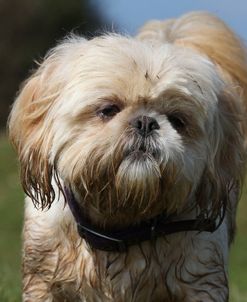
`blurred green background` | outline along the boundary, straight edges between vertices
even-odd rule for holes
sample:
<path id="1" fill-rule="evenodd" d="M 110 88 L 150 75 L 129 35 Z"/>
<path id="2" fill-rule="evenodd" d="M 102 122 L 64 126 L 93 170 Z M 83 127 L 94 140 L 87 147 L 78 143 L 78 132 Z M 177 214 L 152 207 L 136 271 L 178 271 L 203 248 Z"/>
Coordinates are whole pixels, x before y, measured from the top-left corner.
<path id="1" fill-rule="evenodd" d="M 92 36 L 108 29 L 113 29 L 117 32 L 119 27 L 124 32 L 134 32 L 137 26 L 149 19 L 156 18 L 165 18 L 182 13 L 187 10 L 198 9 L 208 9 L 219 15 L 239 31 L 238 28 L 243 28 L 243 16 L 246 21 L 246 15 L 241 13 L 241 7 L 247 3 L 240 0 L 234 1 L 234 6 L 227 12 L 229 0 L 223 4 L 204 1 L 191 0 L 182 2 L 175 0 L 167 7 L 165 1 L 158 0 L 155 7 L 149 0 L 136 1 L 128 0 L 49 0 L 0 0 L 0 18 L 1 22 L 0 31 L 1 42 L 0 47 L 0 174 L 0 302 L 10 302 L 21 301 L 21 235 L 23 215 L 23 194 L 19 183 L 18 170 L 18 164 L 14 153 L 6 138 L 5 129 L 6 120 L 17 90 L 20 84 L 28 75 L 30 70 L 35 67 L 34 60 L 39 61 L 52 46 L 59 40 L 71 31 L 88 36 Z M 238 213 L 238 232 L 231 253 L 230 266 L 231 302 L 247 302 L 247 221 L 246 217 L 247 209 L 247 182 L 243 192 Z M 237 20 L 242 26 L 233 23 Z M 235 12 L 234 7 L 240 8 Z M 241 5 L 235 5 L 236 1 Z"/>

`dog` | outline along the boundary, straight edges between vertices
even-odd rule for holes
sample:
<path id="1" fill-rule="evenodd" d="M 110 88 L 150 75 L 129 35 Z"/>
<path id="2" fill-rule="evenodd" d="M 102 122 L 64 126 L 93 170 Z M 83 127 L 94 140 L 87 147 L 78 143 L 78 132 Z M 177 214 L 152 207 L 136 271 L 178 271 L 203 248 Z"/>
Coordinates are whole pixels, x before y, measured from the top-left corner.
<path id="1" fill-rule="evenodd" d="M 179 18 L 165 21 L 152 21 L 146 24 L 134 38 L 111 33 L 88 40 L 72 34 L 49 52 L 37 69 L 24 84 L 13 106 L 9 120 L 9 134 L 19 156 L 22 185 L 26 194 L 23 240 L 23 302 L 78 301 L 187 301 L 206 301 L 226 302 L 229 295 L 227 271 L 229 248 L 234 236 L 236 210 L 244 174 L 246 146 L 246 125 L 247 71 L 245 47 L 237 36 L 218 18 L 203 12 L 192 12 Z"/>

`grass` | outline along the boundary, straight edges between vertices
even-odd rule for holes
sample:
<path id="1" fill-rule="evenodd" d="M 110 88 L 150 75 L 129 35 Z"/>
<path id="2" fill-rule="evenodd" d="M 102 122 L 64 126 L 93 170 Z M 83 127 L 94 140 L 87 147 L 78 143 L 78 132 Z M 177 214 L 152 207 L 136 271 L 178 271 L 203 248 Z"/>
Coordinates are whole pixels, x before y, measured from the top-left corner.
<path id="1" fill-rule="evenodd" d="M 247 215 L 246 217 L 247 209 L 247 183 L 246 183 L 243 190 L 238 210 L 237 219 L 238 226 L 236 238 L 231 250 L 230 267 L 230 271 L 229 269 L 230 274 L 231 288 L 231 297 L 230 302 L 247 302 L 247 239 L 246 241 L 247 235 Z"/>
<path id="2" fill-rule="evenodd" d="M 21 234 L 23 211 L 23 196 L 19 182 L 17 170 L 17 163 L 15 159 L 15 155 L 4 136 L 0 136 L 0 193 L 1 191 L 0 200 L 0 301 L 5 302 L 15 302 L 20 301 L 20 270 L 21 238 Z"/>
<path id="3" fill-rule="evenodd" d="M 12 149 L 9 145 L 4 135 L 0 135 L 0 224 L 0 302 L 16 302 L 21 301 L 21 277 L 20 270 L 21 264 L 20 260 L 21 256 L 21 234 L 23 215 L 23 194 L 19 182 L 16 157 Z M 230 302 L 247 302 L 247 223 L 247 184 L 243 191 L 238 212 L 238 230 L 234 245 L 232 246 L 230 264 Z"/>

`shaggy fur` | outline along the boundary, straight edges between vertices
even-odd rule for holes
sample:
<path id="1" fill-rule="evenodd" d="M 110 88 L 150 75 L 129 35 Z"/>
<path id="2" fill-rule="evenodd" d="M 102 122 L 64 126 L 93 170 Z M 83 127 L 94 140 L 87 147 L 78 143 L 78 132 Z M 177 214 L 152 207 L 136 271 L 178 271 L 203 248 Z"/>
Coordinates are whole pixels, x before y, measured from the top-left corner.
<path id="1" fill-rule="evenodd" d="M 78 301 L 183 301 L 228 302 L 228 275 L 227 270 L 228 252 L 235 228 L 235 214 L 244 170 L 246 125 L 243 116 L 246 107 L 247 87 L 247 73 L 245 48 L 234 34 L 222 21 L 211 15 L 197 12 L 185 15 L 178 19 L 163 21 L 153 21 L 144 26 L 135 38 L 111 34 L 88 40 L 72 35 L 49 52 L 34 74 L 25 83 L 13 107 L 9 122 L 10 137 L 16 148 L 21 165 L 21 178 L 23 187 L 27 195 L 25 213 L 23 259 L 23 302 Z M 64 197 L 64 185 L 70 186 L 77 200 L 94 225 L 111 229 L 129 226 L 164 212 L 175 220 L 194 218 L 199 213 L 216 220 L 220 227 L 213 233 L 199 232 L 182 232 L 131 246 L 126 253 L 106 252 L 92 249 L 77 233 L 76 224 Z M 140 135 L 135 122 L 143 123 L 149 117 L 156 121 L 159 126 L 146 135 Z"/>

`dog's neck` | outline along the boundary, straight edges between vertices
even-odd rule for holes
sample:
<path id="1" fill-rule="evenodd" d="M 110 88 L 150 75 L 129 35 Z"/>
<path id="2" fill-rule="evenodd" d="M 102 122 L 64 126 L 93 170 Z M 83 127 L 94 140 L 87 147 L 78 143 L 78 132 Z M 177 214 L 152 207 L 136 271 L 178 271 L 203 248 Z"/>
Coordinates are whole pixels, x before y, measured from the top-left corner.
<path id="1" fill-rule="evenodd" d="M 201 214 L 190 219 L 186 219 L 184 214 L 183 218 L 176 216 L 168 216 L 163 213 L 155 216 L 150 219 L 145 220 L 138 223 L 134 223 L 124 228 L 119 228 L 121 229 L 99 227 L 92 223 L 82 208 L 77 201 L 73 193 L 68 187 L 64 189 L 67 202 L 77 224 L 78 231 L 79 235 L 87 241 L 92 248 L 107 251 L 113 251 L 124 252 L 129 246 L 137 244 L 143 241 L 154 240 L 158 237 L 184 231 L 214 232 L 218 226 L 215 219 L 212 219 L 205 217 Z"/>

